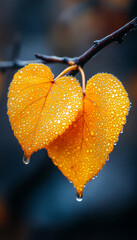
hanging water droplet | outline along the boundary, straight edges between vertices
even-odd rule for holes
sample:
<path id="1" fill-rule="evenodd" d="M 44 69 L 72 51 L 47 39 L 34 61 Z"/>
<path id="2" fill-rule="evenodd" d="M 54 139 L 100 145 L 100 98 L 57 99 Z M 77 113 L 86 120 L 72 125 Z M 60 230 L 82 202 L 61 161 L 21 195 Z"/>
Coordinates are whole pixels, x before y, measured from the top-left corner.
<path id="1" fill-rule="evenodd" d="M 23 163 L 27 165 L 28 164 L 30 163 L 30 158 L 27 159 L 24 154 L 23 159 Z"/>
<path id="2" fill-rule="evenodd" d="M 77 192 L 76 194 L 76 199 L 79 203 L 80 202 L 83 200 L 83 194 L 80 196 Z"/>

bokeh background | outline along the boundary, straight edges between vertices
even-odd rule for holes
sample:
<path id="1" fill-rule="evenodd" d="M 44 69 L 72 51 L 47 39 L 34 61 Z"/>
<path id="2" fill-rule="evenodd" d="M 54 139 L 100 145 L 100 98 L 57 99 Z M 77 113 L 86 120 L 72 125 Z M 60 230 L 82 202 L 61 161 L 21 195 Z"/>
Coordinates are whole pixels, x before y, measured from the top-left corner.
<path id="1" fill-rule="evenodd" d="M 96 240 L 109 239 L 137 239 L 136 227 L 137 205 L 137 87 L 137 31 L 129 33 L 125 41 L 121 44 L 114 43 L 105 48 L 86 64 L 84 68 L 87 79 L 98 72 L 108 72 L 117 76 L 122 82 L 129 94 L 132 105 L 124 131 L 120 136 L 119 141 L 110 155 L 110 159 L 98 175 L 96 179 L 89 182 L 84 190 L 84 198 L 82 202 L 77 202 L 75 198 L 75 190 L 73 186 L 61 173 L 48 157 L 45 150 L 39 151 L 32 156 L 29 166 L 22 163 L 23 152 L 11 129 L 7 114 L 7 94 L 9 85 L 16 70 L 9 70 L 5 72 L 0 72 L 0 240 L 13 240 L 76 239 L 92 239 Z M 35 59 L 34 54 L 39 53 L 50 55 L 67 56 L 71 57 L 78 56 L 90 47 L 94 40 L 102 38 L 123 25 L 137 15 L 137 0 L 92 0 L 88 1 L 80 0 L 44 0 L 0 0 L 0 61 L 17 59 L 30 60 Z M 48 64 L 56 76 L 65 66 L 57 64 Z M 77 74 L 77 78 L 81 77 Z"/>

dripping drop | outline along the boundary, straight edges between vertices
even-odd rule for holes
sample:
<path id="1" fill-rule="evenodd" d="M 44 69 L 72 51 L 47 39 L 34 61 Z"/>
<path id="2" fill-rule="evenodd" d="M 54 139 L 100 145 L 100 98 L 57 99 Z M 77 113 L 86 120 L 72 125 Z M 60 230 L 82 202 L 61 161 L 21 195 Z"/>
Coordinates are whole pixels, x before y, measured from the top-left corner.
<path id="1" fill-rule="evenodd" d="M 80 202 L 83 200 L 83 194 L 80 196 L 77 192 L 76 194 L 76 199 L 79 203 Z"/>
<path id="2" fill-rule="evenodd" d="M 23 163 L 27 165 L 28 164 L 30 163 L 30 158 L 26 158 L 24 154 L 23 159 Z"/>

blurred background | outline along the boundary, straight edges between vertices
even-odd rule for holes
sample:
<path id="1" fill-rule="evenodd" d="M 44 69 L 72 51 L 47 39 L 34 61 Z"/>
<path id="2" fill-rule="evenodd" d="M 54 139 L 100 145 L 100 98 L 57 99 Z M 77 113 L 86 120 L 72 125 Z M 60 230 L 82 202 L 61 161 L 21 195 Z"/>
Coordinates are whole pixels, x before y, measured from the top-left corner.
<path id="1" fill-rule="evenodd" d="M 96 179 L 89 182 L 84 190 L 84 198 L 82 202 L 77 202 L 75 198 L 75 190 L 73 186 L 52 163 L 44 149 L 32 155 L 31 161 L 29 165 L 24 165 L 22 161 L 23 152 L 11 129 L 7 114 L 7 94 L 9 85 L 15 72 L 12 70 L 4 72 L 0 72 L 0 240 L 13 240 L 76 239 L 95 239 L 93 240 L 112 239 L 137 239 L 136 227 L 137 205 L 137 129 L 136 125 L 137 119 L 137 31 L 129 33 L 127 39 L 121 44 L 114 43 L 105 48 L 84 66 L 87 81 L 93 75 L 99 72 L 107 72 L 116 75 L 122 82 L 129 94 L 132 105 L 124 131 L 120 136 L 119 141 L 110 155 L 110 159 L 103 168 Z M 93 41 L 101 38 L 109 34 L 126 23 L 137 15 L 137 0 L 92 0 L 88 1 L 80 0 L 19 0 L 0 0 L 0 61 L 13 60 L 17 58 L 24 60 L 35 60 L 34 53 L 40 53 L 51 55 L 66 56 L 73 57 L 81 54 L 90 47 Z M 56 76 L 65 66 L 57 64 L 48 64 Z M 81 76 L 77 74 L 77 79 Z"/>

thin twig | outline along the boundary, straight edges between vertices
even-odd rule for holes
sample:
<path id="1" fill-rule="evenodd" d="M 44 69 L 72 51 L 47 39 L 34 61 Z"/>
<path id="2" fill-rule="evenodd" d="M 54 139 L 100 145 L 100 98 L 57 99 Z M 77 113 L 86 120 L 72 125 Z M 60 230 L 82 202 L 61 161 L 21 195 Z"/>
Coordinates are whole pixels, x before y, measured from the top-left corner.
<path id="1" fill-rule="evenodd" d="M 113 42 L 123 43 L 125 37 L 129 31 L 137 29 L 137 17 L 119 29 L 102 39 L 100 40 L 94 41 L 94 44 L 84 53 L 79 57 L 78 56 L 77 61 L 76 63 L 83 66 L 85 63 L 101 50 L 108 45 Z"/>
<path id="2" fill-rule="evenodd" d="M 76 58 L 62 57 L 54 56 L 50 56 L 39 54 L 35 54 L 35 57 L 44 61 L 44 62 L 53 63 L 58 63 L 70 65 L 74 65 L 75 63 L 76 62 L 72 60 Z"/>
<path id="3" fill-rule="evenodd" d="M 10 61 L 0 61 L 0 71 L 4 71 L 8 69 L 19 69 L 29 64 L 30 63 L 44 63 L 43 61 L 39 60 L 27 60 L 29 61 L 14 59 L 16 60 Z"/>
<path id="4" fill-rule="evenodd" d="M 121 43 L 124 39 L 128 32 L 132 30 L 136 30 L 137 28 L 137 17 L 135 18 L 119 29 L 111 34 L 100 40 L 94 41 L 94 43 L 88 50 L 78 57 L 71 58 L 67 57 L 49 56 L 39 54 L 35 54 L 36 58 L 40 59 L 39 60 L 25 61 L 20 60 L 8 61 L 0 62 L 0 70 L 13 69 L 18 69 L 23 67 L 28 64 L 33 62 L 34 63 L 61 63 L 65 64 L 70 65 L 76 64 L 83 67 L 86 62 L 94 56 L 105 47 L 111 43 L 113 42 L 117 42 Z M 71 74 L 71 75 L 77 72 L 77 70 L 68 72 Z"/>

